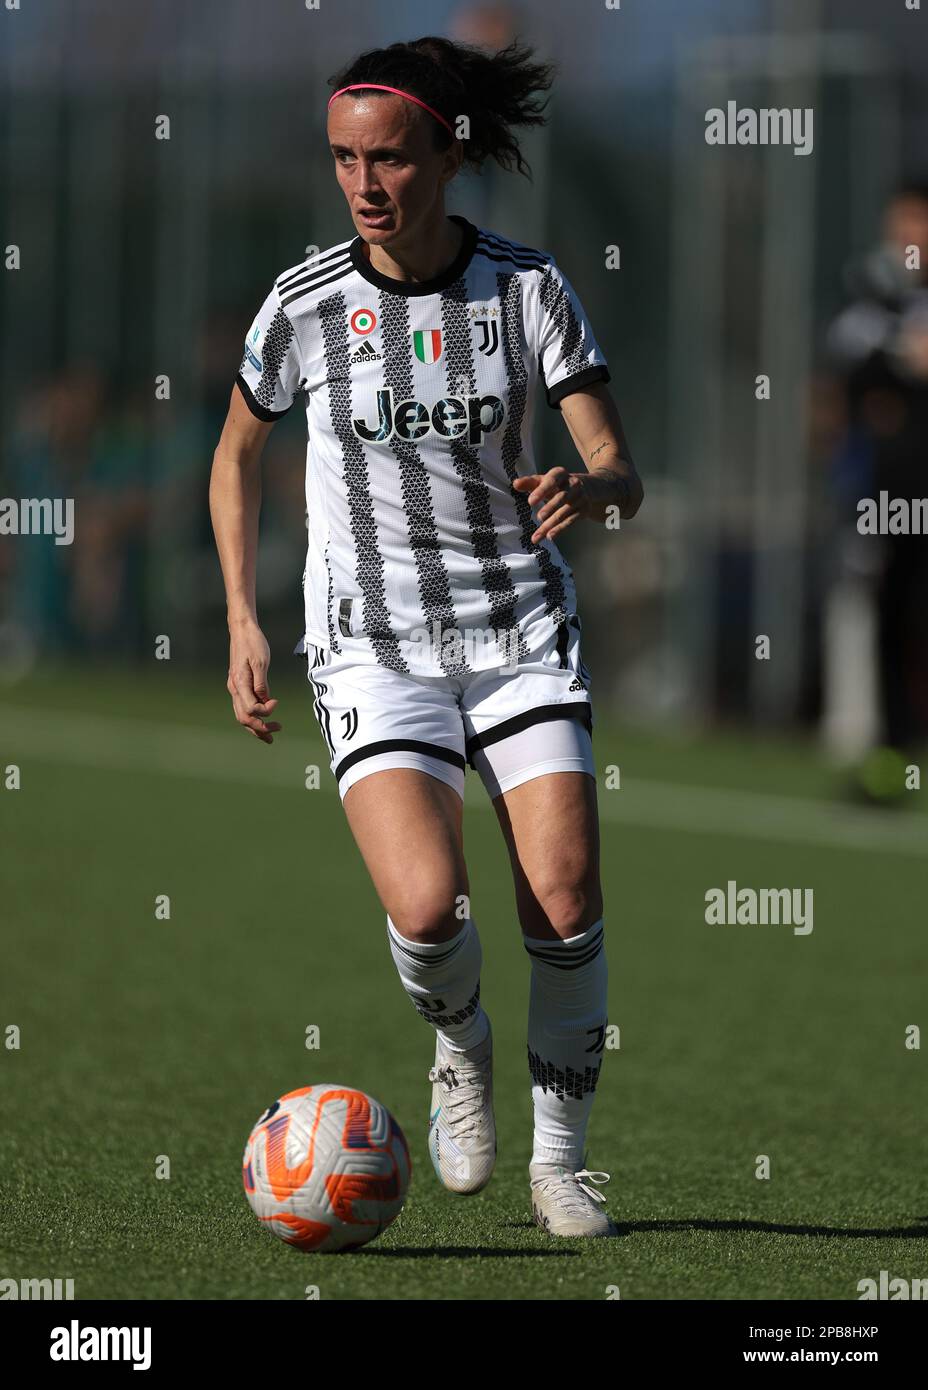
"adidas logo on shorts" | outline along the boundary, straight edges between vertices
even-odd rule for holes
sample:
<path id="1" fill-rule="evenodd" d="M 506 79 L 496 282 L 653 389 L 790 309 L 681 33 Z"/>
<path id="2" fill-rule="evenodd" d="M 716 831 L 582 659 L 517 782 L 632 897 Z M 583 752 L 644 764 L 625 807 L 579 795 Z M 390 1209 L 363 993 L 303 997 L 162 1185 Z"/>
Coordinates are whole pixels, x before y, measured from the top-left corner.
<path id="1" fill-rule="evenodd" d="M 586 686 L 577 678 L 575 676 L 568 688 L 569 693 L 570 692 L 586 690 Z"/>

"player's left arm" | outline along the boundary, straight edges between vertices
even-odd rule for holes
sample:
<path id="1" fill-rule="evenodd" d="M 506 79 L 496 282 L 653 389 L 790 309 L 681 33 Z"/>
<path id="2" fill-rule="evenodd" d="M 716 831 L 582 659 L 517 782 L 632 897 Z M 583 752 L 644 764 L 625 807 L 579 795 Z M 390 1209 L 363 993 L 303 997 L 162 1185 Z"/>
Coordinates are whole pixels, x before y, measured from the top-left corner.
<path id="1" fill-rule="evenodd" d="M 560 465 L 543 474 L 534 474 L 514 479 L 513 485 L 519 492 L 528 493 L 529 505 L 541 507 L 537 514 L 538 527 L 531 538 L 533 544 L 545 537 L 553 538 L 579 518 L 603 522 L 610 515 L 609 508 L 617 507 L 621 520 L 628 520 L 638 512 L 643 499 L 643 487 L 632 459 L 617 407 L 605 383 L 597 382 L 561 398 L 560 409 L 584 467 L 582 471 L 572 472 Z"/>

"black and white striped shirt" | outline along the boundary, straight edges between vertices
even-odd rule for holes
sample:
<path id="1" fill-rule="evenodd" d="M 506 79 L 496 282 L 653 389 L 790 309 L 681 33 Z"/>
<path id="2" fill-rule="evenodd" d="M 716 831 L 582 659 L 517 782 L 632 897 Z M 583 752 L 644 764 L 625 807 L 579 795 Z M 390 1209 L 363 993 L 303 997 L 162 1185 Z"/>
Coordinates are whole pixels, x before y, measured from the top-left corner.
<path id="1" fill-rule="evenodd" d="M 287 412 L 298 392 L 305 392 L 308 430 L 306 485 L 309 536 L 304 588 L 304 641 L 417 675 L 457 675 L 528 658 L 577 607 L 572 571 L 552 540 L 530 540 L 536 526 L 527 498 L 510 487 L 514 477 L 536 472 L 532 449 L 533 409 L 539 379 L 550 406 L 591 382 L 610 380 L 606 362 L 573 289 L 551 257 L 455 218 L 465 232 L 459 255 L 442 274 L 424 283 L 388 279 L 371 266 L 360 236 L 330 248 L 280 275 L 249 331 L 237 383 L 254 415 L 270 421 Z"/>

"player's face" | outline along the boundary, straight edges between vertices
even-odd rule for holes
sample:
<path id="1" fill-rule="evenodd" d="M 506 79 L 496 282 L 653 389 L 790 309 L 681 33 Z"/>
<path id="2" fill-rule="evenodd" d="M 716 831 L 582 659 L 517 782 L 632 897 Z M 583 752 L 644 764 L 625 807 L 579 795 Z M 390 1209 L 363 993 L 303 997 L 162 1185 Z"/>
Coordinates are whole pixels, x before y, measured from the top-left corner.
<path id="1" fill-rule="evenodd" d="M 328 111 L 328 134 L 339 183 L 345 194 L 357 232 L 369 244 L 387 246 L 392 243 L 406 247 L 414 244 L 418 234 L 433 235 L 435 211 L 443 211 L 443 188 L 456 171 L 460 152 L 453 146 L 447 151 L 436 150 L 434 131 L 430 128 L 433 118 L 412 103 L 391 94 L 357 97 L 349 93 L 338 98 Z"/>

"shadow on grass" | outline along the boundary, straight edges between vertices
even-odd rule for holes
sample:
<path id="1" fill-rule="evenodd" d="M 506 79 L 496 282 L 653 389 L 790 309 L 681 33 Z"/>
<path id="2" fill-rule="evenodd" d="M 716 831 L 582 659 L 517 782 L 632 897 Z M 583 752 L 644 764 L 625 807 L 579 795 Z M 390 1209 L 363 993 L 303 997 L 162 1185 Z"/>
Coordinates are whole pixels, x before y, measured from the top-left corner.
<path id="1" fill-rule="evenodd" d="M 753 1220 L 707 1220 L 700 1219 L 616 1221 L 615 1239 L 637 1233 L 660 1233 L 698 1231 L 741 1232 L 808 1237 L 854 1239 L 928 1239 L 928 1216 L 916 1218 L 915 1226 L 853 1229 L 816 1225 L 776 1223 Z M 496 1247 L 374 1247 L 353 1252 L 373 1256 L 425 1258 L 465 1258 L 469 1257 L 532 1258 L 543 1256 L 580 1255 L 586 1247 L 586 1240 L 603 1238 L 580 1238 L 582 1245 L 574 1245 L 574 1238 L 564 1238 L 563 1244 L 553 1247 L 507 1249 Z M 532 1220 L 501 1222 L 506 1229 L 529 1231 L 536 1229 Z"/>
<path id="2" fill-rule="evenodd" d="M 618 1235 L 643 1232 L 708 1231 L 733 1232 L 750 1232 L 796 1236 L 833 1237 L 852 1239 L 894 1238 L 901 1239 L 928 1239 L 928 1217 L 915 1218 L 919 1225 L 902 1227 L 870 1228 L 843 1228 L 820 1225 L 805 1225 L 767 1222 L 755 1220 L 711 1220 L 693 1219 L 638 1221 L 615 1221 Z"/>

